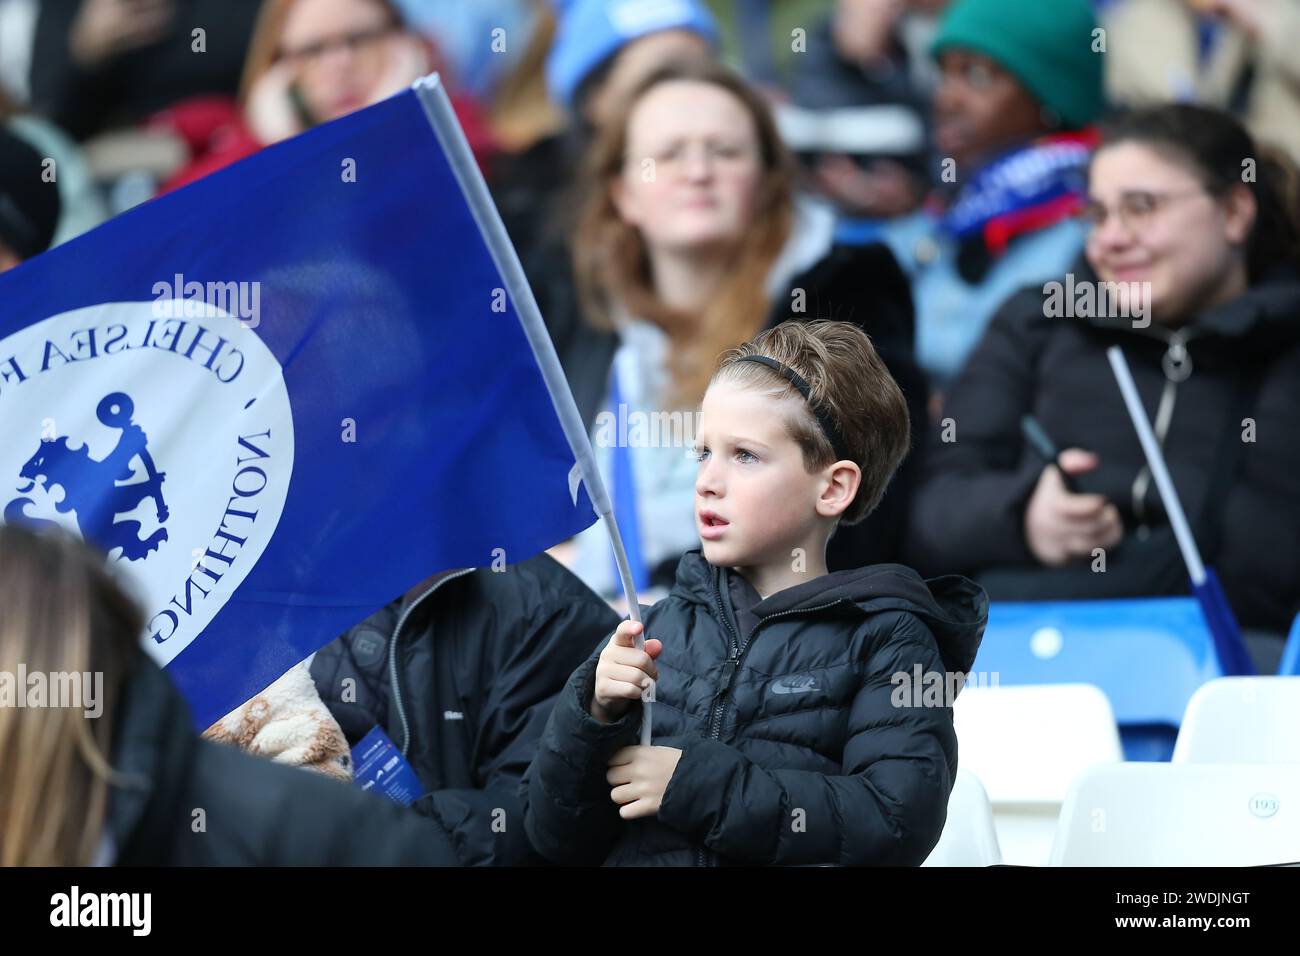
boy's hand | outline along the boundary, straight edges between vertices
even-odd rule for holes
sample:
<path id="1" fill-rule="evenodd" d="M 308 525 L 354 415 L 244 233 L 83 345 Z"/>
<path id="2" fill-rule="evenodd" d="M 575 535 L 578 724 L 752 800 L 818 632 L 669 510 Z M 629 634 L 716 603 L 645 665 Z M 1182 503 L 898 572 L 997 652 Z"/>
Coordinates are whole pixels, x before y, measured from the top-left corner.
<path id="1" fill-rule="evenodd" d="M 657 815 L 664 793 L 683 752 L 679 748 L 656 746 L 629 746 L 621 749 L 612 756 L 606 778 L 611 787 L 611 800 L 620 805 L 619 816 L 626 820 Z"/>
<path id="2" fill-rule="evenodd" d="M 641 623 L 628 620 L 621 623 L 598 659 L 593 697 L 590 707 L 591 716 L 603 723 L 612 723 L 621 718 L 633 701 L 640 699 L 650 682 L 657 679 L 657 668 L 653 662 L 662 649 L 661 641 L 646 639 L 644 652 L 635 647 L 635 637 L 644 629 Z"/>

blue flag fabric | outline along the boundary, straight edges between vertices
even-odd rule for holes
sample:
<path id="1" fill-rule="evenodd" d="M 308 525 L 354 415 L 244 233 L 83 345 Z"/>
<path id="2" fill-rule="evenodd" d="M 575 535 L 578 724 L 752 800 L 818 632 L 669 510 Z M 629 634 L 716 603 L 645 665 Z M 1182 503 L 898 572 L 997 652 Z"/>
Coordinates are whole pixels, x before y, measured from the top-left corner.
<path id="1" fill-rule="evenodd" d="M 460 183 L 414 90 L 265 150 L 182 190 L 147 203 L 0 277 L 0 506 L 5 521 L 58 522 L 104 548 L 146 607 L 146 647 L 168 669 L 189 700 L 197 727 L 206 727 L 353 624 L 437 570 L 521 561 L 587 527 L 596 517 L 585 487 L 571 479 L 576 462 L 531 344 Z"/>

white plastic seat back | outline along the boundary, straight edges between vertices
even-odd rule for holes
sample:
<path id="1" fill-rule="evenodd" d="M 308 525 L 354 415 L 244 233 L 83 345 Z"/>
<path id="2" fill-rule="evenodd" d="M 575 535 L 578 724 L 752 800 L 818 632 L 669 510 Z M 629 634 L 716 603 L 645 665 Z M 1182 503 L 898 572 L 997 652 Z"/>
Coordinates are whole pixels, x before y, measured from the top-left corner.
<path id="1" fill-rule="evenodd" d="M 1018 865 L 1047 865 L 1061 807 L 1073 780 L 1088 767 L 1122 761 L 1123 751 L 1110 702 L 1098 688 L 1084 683 L 1003 687 L 966 688 L 956 699 L 954 710 L 961 768 L 972 772 L 984 786 L 993 809 L 998 841 L 1003 861 Z"/>
<path id="2" fill-rule="evenodd" d="M 1126 763 L 1090 768 L 1076 781 L 1064 806 L 1050 862 L 1055 866 L 1254 866 L 1300 862 L 1300 764 L 1218 764 Z"/>
<path id="3" fill-rule="evenodd" d="M 991 804 L 981 783 L 975 775 L 964 769 L 959 769 L 949 801 L 946 822 L 939 841 L 930 855 L 922 865 L 934 867 L 980 867 L 998 864 L 1001 859 Z"/>
<path id="4" fill-rule="evenodd" d="M 1172 760 L 1178 763 L 1300 763 L 1300 677 L 1265 676 L 1220 678 L 1206 683 L 1194 694 L 1188 705 L 1179 733 Z"/>

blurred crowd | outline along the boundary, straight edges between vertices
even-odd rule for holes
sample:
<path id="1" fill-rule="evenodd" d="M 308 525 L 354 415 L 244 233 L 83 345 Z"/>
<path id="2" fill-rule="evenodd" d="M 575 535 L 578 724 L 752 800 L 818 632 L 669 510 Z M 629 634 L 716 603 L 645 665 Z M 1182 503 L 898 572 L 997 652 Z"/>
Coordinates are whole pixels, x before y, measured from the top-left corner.
<path id="1" fill-rule="evenodd" d="M 1110 344 L 1123 346 L 1199 544 L 1267 668 L 1300 604 L 1300 202 L 1295 171 L 1300 142 L 1300 0 L 475 0 L 0 0 L 0 268 L 8 268 L 119 213 L 286 138 L 380 100 L 433 70 L 441 74 L 526 271 L 610 483 L 639 584 L 651 600 L 669 586 L 681 554 L 698 545 L 689 427 L 718 354 L 787 318 L 849 319 L 869 334 L 912 408 L 913 449 L 875 514 L 831 540 L 831 570 L 889 561 L 975 576 L 994 599 L 1073 598 L 1186 593 L 1188 576 L 1104 354 Z M 616 601 L 619 588 L 605 532 L 598 526 L 555 552 L 596 592 Z M 1021 434 L 1030 415 L 1061 451 L 1048 462 Z M 636 426 L 674 413 L 686 434 L 637 436 Z M 1123 298 L 1133 282 L 1145 289 L 1140 301 Z"/>

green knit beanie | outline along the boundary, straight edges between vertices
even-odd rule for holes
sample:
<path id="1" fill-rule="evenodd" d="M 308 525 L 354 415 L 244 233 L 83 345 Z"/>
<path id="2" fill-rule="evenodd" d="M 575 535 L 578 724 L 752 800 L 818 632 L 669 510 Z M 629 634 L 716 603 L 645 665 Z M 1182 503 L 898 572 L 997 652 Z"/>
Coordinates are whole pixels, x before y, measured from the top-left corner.
<path id="1" fill-rule="evenodd" d="M 955 0 L 944 15 L 931 51 L 936 58 L 949 48 L 962 48 L 987 55 L 1010 73 L 1045 107 L 1058 115 L 1066 126 L 1076 128 L 1095 121 L 1104 110 L 1102 53 L 1093 52 L 1096 20 L 1089 0 Z"/>

